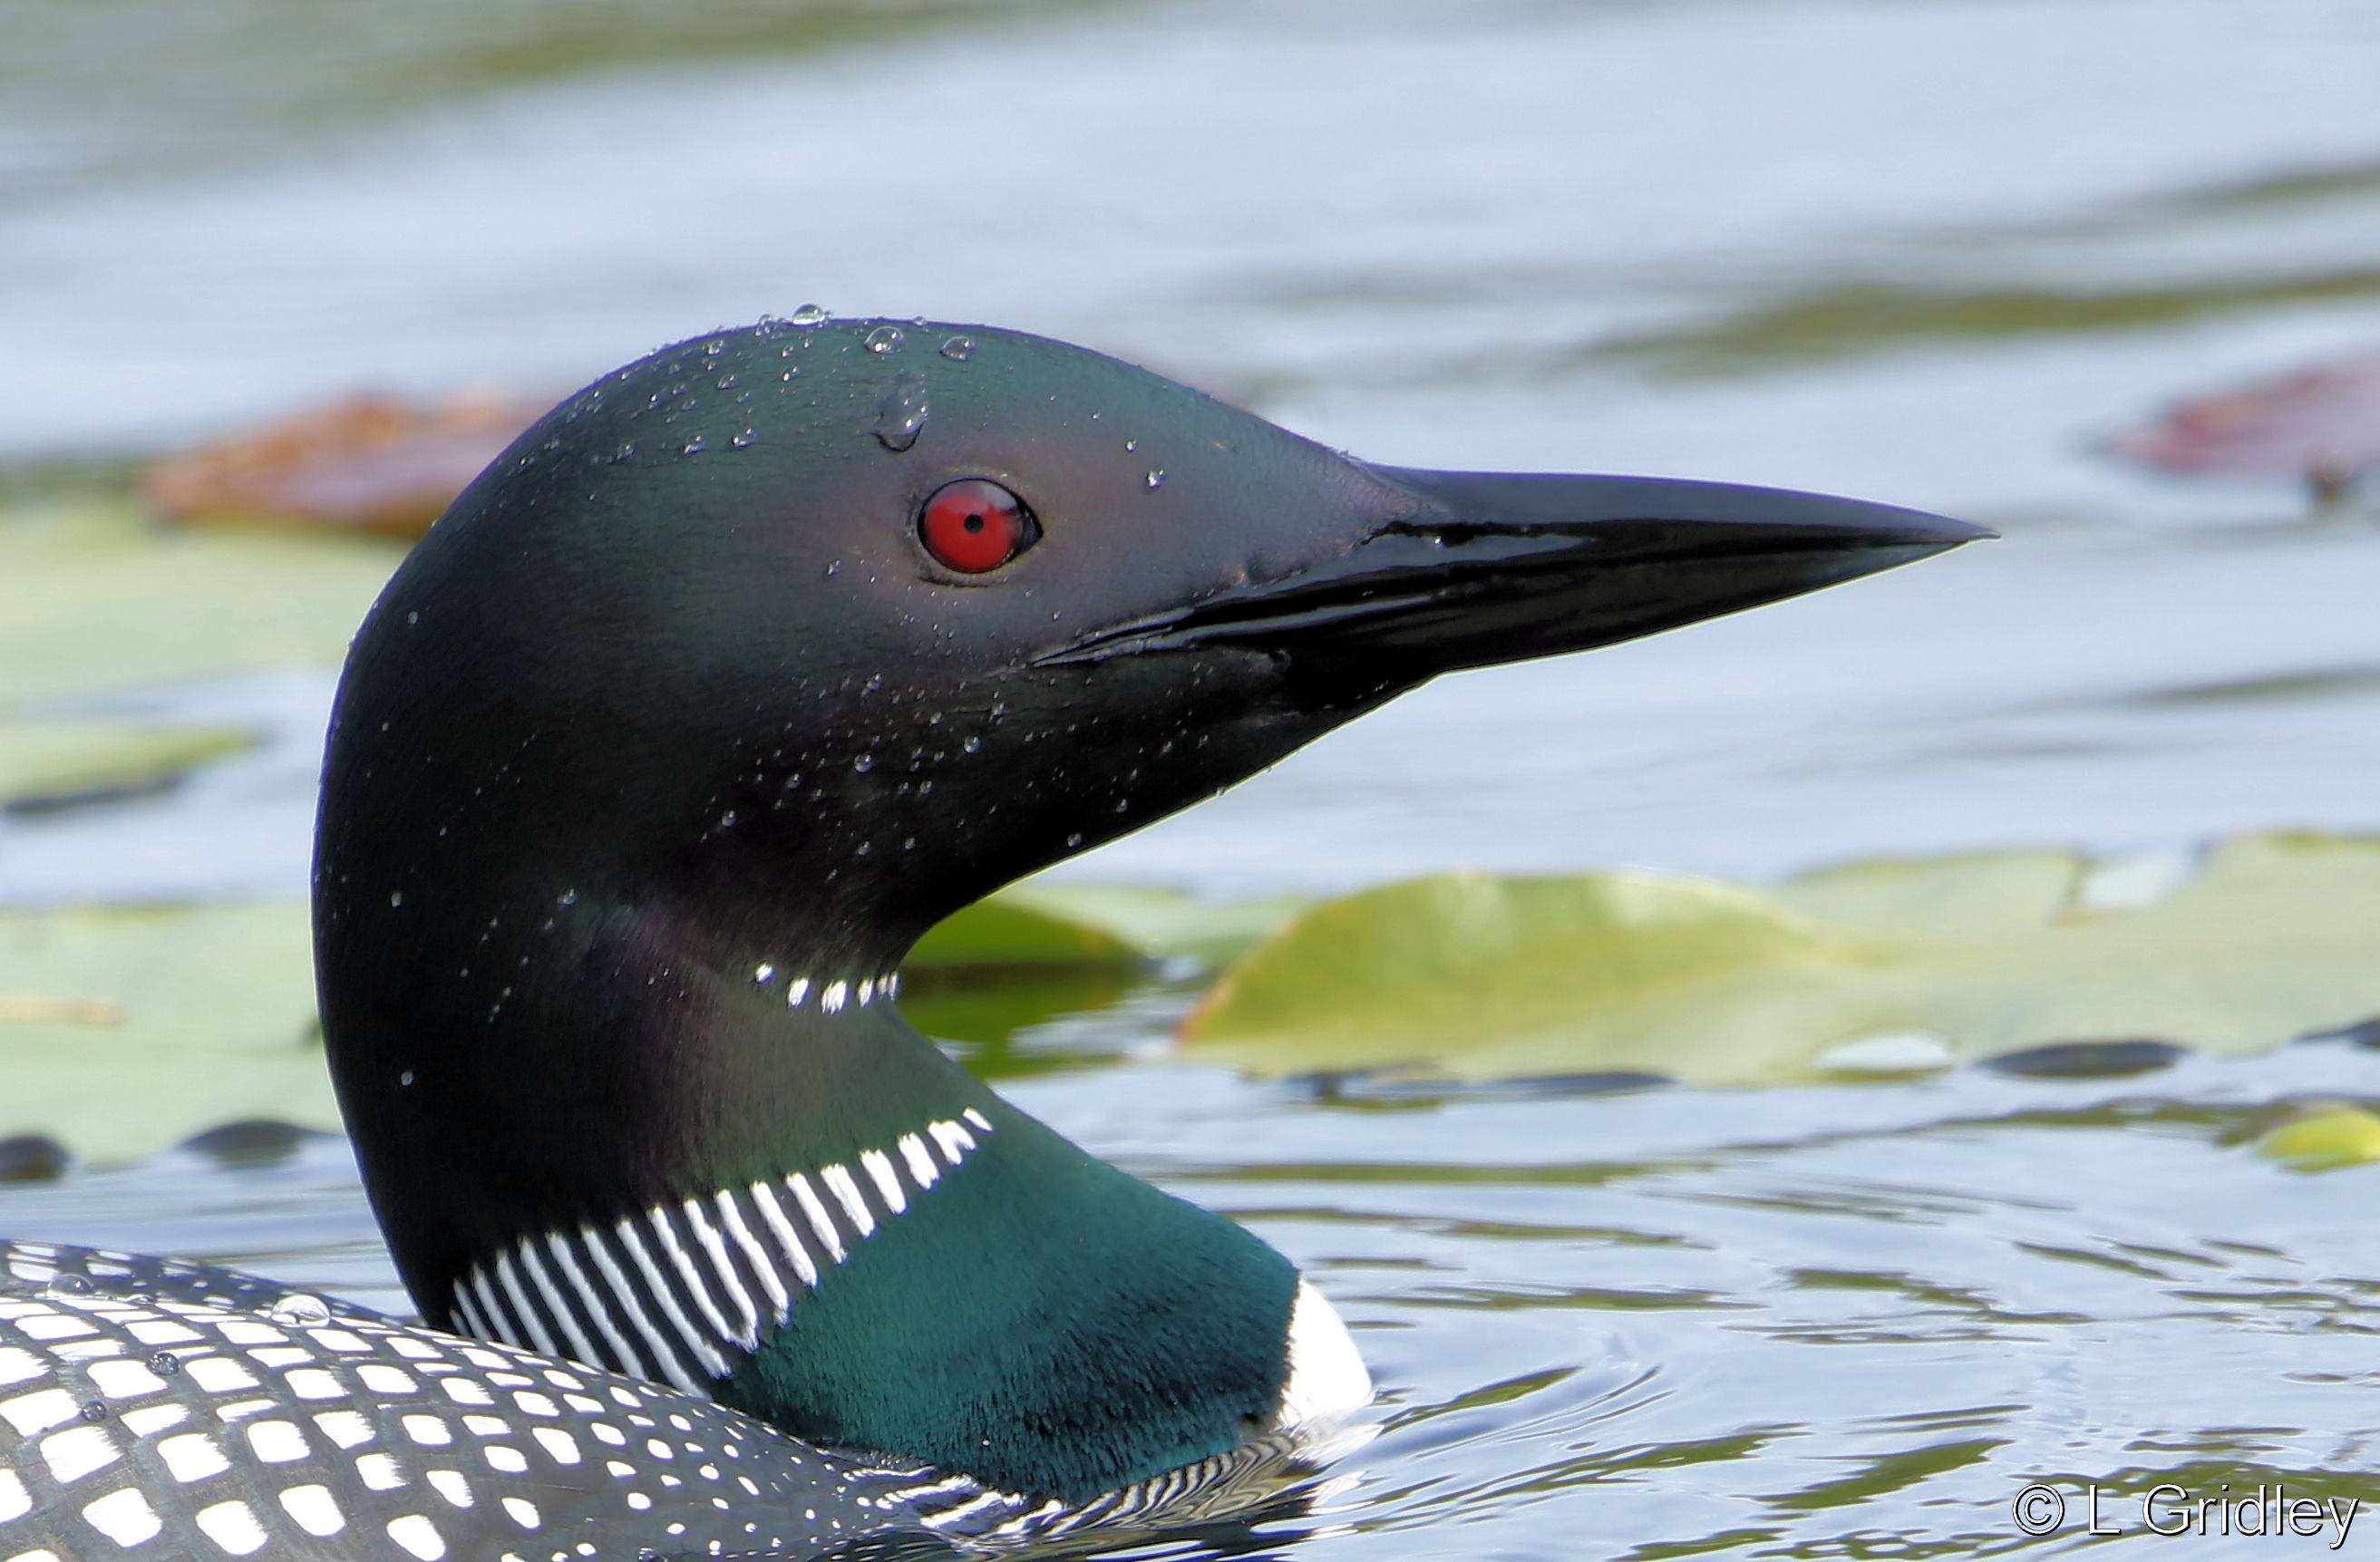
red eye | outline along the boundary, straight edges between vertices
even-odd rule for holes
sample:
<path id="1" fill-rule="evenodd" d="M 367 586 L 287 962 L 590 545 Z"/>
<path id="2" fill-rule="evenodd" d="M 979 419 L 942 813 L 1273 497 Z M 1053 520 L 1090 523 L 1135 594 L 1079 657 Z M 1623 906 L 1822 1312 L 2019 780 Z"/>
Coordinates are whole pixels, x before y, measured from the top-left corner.
<path id="1" fill-rule="evenodd" d="M 1029 510 L 1007 488 L 988 479 L 965 479 L 945 484 L 926 501 L 918 519 L 919 538 L 929 553 L 943 565 L 965 574 L 982 574 L 1002 566 L 1038 540 L 1040 527 Z"/>

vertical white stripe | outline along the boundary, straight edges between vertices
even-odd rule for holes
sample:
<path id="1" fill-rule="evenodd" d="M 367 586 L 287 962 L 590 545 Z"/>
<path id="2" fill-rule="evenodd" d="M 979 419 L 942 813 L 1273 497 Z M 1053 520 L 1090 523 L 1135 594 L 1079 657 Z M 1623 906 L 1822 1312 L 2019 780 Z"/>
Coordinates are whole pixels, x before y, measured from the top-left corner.
<path id="1" fill-rule="evenodd" d="M 847 1255 L 840 1236 L 821 1201 L 813 1191 L 807 1178 L 799 1173 L 794 1173 L 785 1181 L 824 1247 L 837 1264 L 843 1263 Z"/>
<path id="2" fill-rule="evenodd" d="M 822 1011 L 829 1013 L 839 1012 L 844 1006 L 848 987 L 845 981 L 837 980 L 827 985 L 821 992 L 820 1005 Z"/>
<path id="3" fill-rule="evenodd" d="M 771 1322 L 782 1321 L 789 1311 L 790 1299 L 772 1262 L 745 1220 L 740 1207 L 730 1191 L 722 1190 L 715 1196 L 722 1227 L 744 1252 L 769 1297 L 771 1308 Z"/>
<path id="4" fill-rule="evenodd" d="M 520 1266 L 548 1305 L 548 1309 L 567 1337 L 574 1359 L 589 1365 L 601 1365 L 601 1361 L 579 1325 L 576 1316 L 552 1281 L 539 1259 L 535 1241 L 526 1241 L 518 1245 Z"/>
<path id="5" fill-rule="evenodd" d="M 856 992 L 856 999 L 857 1004 L 864 1007 L 870 1002 L 874 993 L 874 984 L 872 979 L 864 979 L 858 983 Z"/>
<path id="6" fill-rule="evenodd" d="M 986 1132 L 992 1132 L 992 1124 L 976 1108 L 970 1107 L 963 1111 L 962 1116 L 976 1128 Z"/>
<path id="7" fill-rule="evenodd" d="M 956 1168 L 965 1153 L 975 1147 L 976 1141 L 966 1129 L 955 1122 L 941 1120 L 929 1123 L 928 1132 L 942 1153 L 949 1165 Z"/>
<path id="8" fill-rule="evenodd" d="M 656 1375 L 692 1390 L 704 1386 L 684 1359 L 649 1319 L 637 1297 L 632 1284 L 593 1227 L 581 1229 L 585 1245 L 636 1329 L 650 1347 Z"/>
<path id="9" fill-rule="evenodd" d="M 484 1270 L 474 1270 L 470 1277 L 473 1298 L 489 1326 L 485 1338 L 492 1340 L 526 1346 L 527 1340 L 516 1338 L 508 1326 L 505 1313 L 498 1302 L 496 1290 Z"/>
<path id="10" fill-rule="evenodd" d="M 725 1375 L 726 1361 L 689 1323 L 636 1230 L 631 1218 L 622 1218 L 614 1229 L 646 1281 L 663 1316 L 688 1348 L 696 1361 L 704 1365 L 713 1377 Z"/>
<path id="11" fill-rule="evenodd" d="M 842 1205 L 860 1236 L 865 1237 L 873 1233 L 875 1220 L 849 1171 L 839 1163 L 823 1168 L 819 1176 Z"/>
<path id="12" fill-rule="evenodd" d="M 647 1211 L 648 1222 L 659 1239 L 673 1266 L 683 1280 L 695 1303 L 713 1330 L 712 1339 L 732 1339 L 735 1338 L 708 1288 L 704 1283 L 669 1221 L 664 1206 L 655 1206 Z"/>
<path id="13" fill-rule="evenodd" d="M 930 1188 L 939 1178 L 939 1168 L 921 1139 L 915 1132 L 900 1136 L 897 1145 L 914 1179 L 921 1189 Z"/>
<path id="14" fill-rule="evenodd" d="M 689 1198 L 681 1205 L 698 1241 L 701 1244 L 723 1286 L 731 1295 L 744 1322 L 742 1331 L 730 1336 L 748 1350 L 757 1346 L 759 1317 L 755 1302 L 737 1276 L 718 1231 L 710 1225 L 699 1200 Z"/>
<path id="15" fill-rule="evenodd" d="M 802 1004 L 808 993 L 811 984 L 807 976 L 795 977 L 789 986 L 787 999 L 788 1008 L 797 1008 Z"/>
<path id="16" fill-rule="evenodd" d="M 804 1284 L 814 1290 L 818 1284 L 818 1273 L 814 1264 L 778 1201 L 773 1191 L 767 1183 L 755 1181 L 750 1190 L 755 1206 L 770 1227 Z"/>
<path id="17" fill-rule="evenodd" d="M 520 1342 L 531 1346 L 542 1354 L 552 1356 L 560 1353 L 541 1319 L 528 1300 L 513 1264 L 510 1251 L 498 1252 L 494 1265 L 495 1273 L 529 1338 Z"/>
<path id="18" fill-rule="evenodd" d="M 878 1188 L 890 1213 L 897 1216 L 905 1210 L 906 1195 L 889 1157 L 882 1151 L 871 1148 L 862 1151 L 861 1164 Z"/>
<path id="19" fill-rule="evenodd" d="M 474 1277 L 471 1271 L 467 1271 L 455 1281 L 452 1291 L 452 1313 L 467 1333 L 481 1338 L 495 1338 L 484 1319 L 479 1313 L 467 1288 Z"/>
<path id="20" fill-rule="evenodd" d="M 610 1348 L 610 1354 L 597 1354 L 594 1363 L 634 1375 L 645 1375 L 640 1359 L 615 1326 L 612 1313 L 616 1298 L 598 1294 L 589 1279 L 579 1267 L 564 1237 L 556 1232 L 543 1239 L 548 1253 L 563 1278 L 587 1304 L 587 1310 Z M 619 1303 L 634 1313 L 633 1296 Z M 639 1314 L 638 1325 L 644 1327 Z"/>

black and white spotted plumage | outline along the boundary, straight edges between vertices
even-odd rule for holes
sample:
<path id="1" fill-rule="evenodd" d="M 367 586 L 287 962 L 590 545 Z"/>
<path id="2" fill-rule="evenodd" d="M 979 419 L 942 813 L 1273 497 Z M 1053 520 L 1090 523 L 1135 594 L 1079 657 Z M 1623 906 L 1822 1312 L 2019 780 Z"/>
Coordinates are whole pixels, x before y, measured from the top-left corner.
<path id="1" fill-rule="evenodd" d="M 93 1562 L 142 1556 L 181 1562 L 251 1556 L 301 1562 L 565 1562 L 713 1557 L 830 1558 L 951 1555 L 949 1547 L 1184 1521 L 1246 1505 L 1269 1474 L 1292 1463 L 1292 1447 L 1257 1444 L 1071 1508 L 920 1467 L 814 1449 L 701 1396 L 503 1344 L 456 1337 L 225 1268 L 67 1246 L 0 1241 L 0 1562 Z"/>

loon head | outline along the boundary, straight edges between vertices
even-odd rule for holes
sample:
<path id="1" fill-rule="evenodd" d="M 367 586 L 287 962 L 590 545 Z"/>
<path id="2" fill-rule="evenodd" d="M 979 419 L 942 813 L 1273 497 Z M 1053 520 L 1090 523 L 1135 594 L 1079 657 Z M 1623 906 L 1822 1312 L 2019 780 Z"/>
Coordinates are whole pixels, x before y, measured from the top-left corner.
<path id="1" fill-rule="evenodd" d="M 1856 576 L 1983 534 L 1914 511 L 1780 491 L 1645 478 L 1429 473 L 1359 463 L 1135 367 L 1056 342 L 1000 331 L 860 321 L 756 325 L 667 347 L 570 397 L 480 477 L 399 569 L 356 640 L 333 717 L 315 869 L 318 964 L 329 1058 L 374 1205 L 412 1296 L 430 1320 L 710 1391 L 804 1439 L 917 1459 L 1003 1488 L 1075 1499 L 1226 1453 L 1257 1432 L 1326 1415 L 1369 1393 L 1343 1329 L 1281 1257 L 1237 1226 L 1109 1168 L 999 1099 L 904 1023 L 893 1002 L 903 954 L 934 922 L 1002 883 L 1202 799 L 1439 672 L 1608 644 Z"/>

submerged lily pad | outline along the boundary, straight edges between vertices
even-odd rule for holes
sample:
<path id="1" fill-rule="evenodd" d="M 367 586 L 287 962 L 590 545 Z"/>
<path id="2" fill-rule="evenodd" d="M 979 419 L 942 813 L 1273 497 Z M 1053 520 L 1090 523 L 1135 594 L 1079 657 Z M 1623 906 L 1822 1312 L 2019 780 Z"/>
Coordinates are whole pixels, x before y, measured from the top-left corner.
<path id="1" fill-rule="evenodd" d="M 1220 966 L 1259 939 L 1278 931 L 1308 902 L 1289 898 L 1213 902 L 1173 889 L 1075 884 L 1037 879 L 1009 888 L 955 914 L 927 934 L 905 963 L 905 974 L 929 974 L 956 968 L 1034 969 L 1050 967 L 1124 966 L 1182 959 L 1207 967 Z"/>
<path id="2" fill-rule="evenodd" d="M 338 665 L 358 624 L 402 555 L 402 548 L 376 539 L 171 531 L 120 503 L 0 513 L 0 706 L 296 665 Z"/>
<path id="3" fill-rule="evenodd" d="M 137 794 L 158 790 L 204 764 L 245 751 L 253 742 L 249 733 L 208 726 L 169 727 L 102 720 L 67 720 L 18 723 L 0 720 L 0 809 L 21 812 L 47 809 L 94 797 Z"/>
<path id="4" fill-rule="evenodd" d="M 2148 1038 L 2210 1050 L 2248 1051 L 2380 1014 L 2380 841 L 2274 835 L 2228 842 L 2166 897 L 2139 910 L 2094 910 L 2086 860 L 2040 852 L 1847 866 L 1763 893 L 1703 881 L 1622 873 L 1541 878 L 1451 875 L 1393 885 L 1318 906 L 1232 966 L 1185 1022 L 1180 1039 L 1191 1055 L 1271 1074 L 1398 1069 L 1469 1079 L 1636 1069 L 1703 1084 L 1757 1084 L 1859 1069 L 1872 1051 L 1905 1067 L 1912 1038 L 1928 1038 L 1928 1060 L 1944 1064 L 2058 1042 Z"/>
<path id="5" fill-rule="evenodd" d="M 104 1161 L 148 1153 L 226 1122 L 261 1117 L 323 1130 L 339 1127 L 316 1024 L 308 913 L 302 901 L 231 905 L 0 913 L 0 1137 L 37 1132 L 65 1144 L 77 1156 Z"/>
<path id="6" fill-rule="evenodd" d="M 185 522 L 261 522 L 376 532 L 410 539 L 421 536 L 470 480 L 552 404 L 554 397 L 469 393 L 429 402 L 365 392 L 157 463 L 144 476 L 143 495 L 163 515 Z"/>
<path id="7" fill-rule="evenodd" d="M 2187 478 L 2261 477 L 2302 479 L 2322 498 L 2334 498 L 2354 482 L 2380 468 L 2380 353 L 2369 353 L 2306 366 L 2282 376 L 2176 402 L 2149 423 L 2119 431 L 2104 442 L 2108 454 L 2153 470 Z"/>
<path id="8" fill-rule="evenodd" d="M 2361 1108 L 2342 1108 L 2306 1115 L 2273 1130 L 2257 1143 L 2259 1152 L 2298 1171 L 2322 1171 L 2380 1161 L 2380 1117 Z"/>

